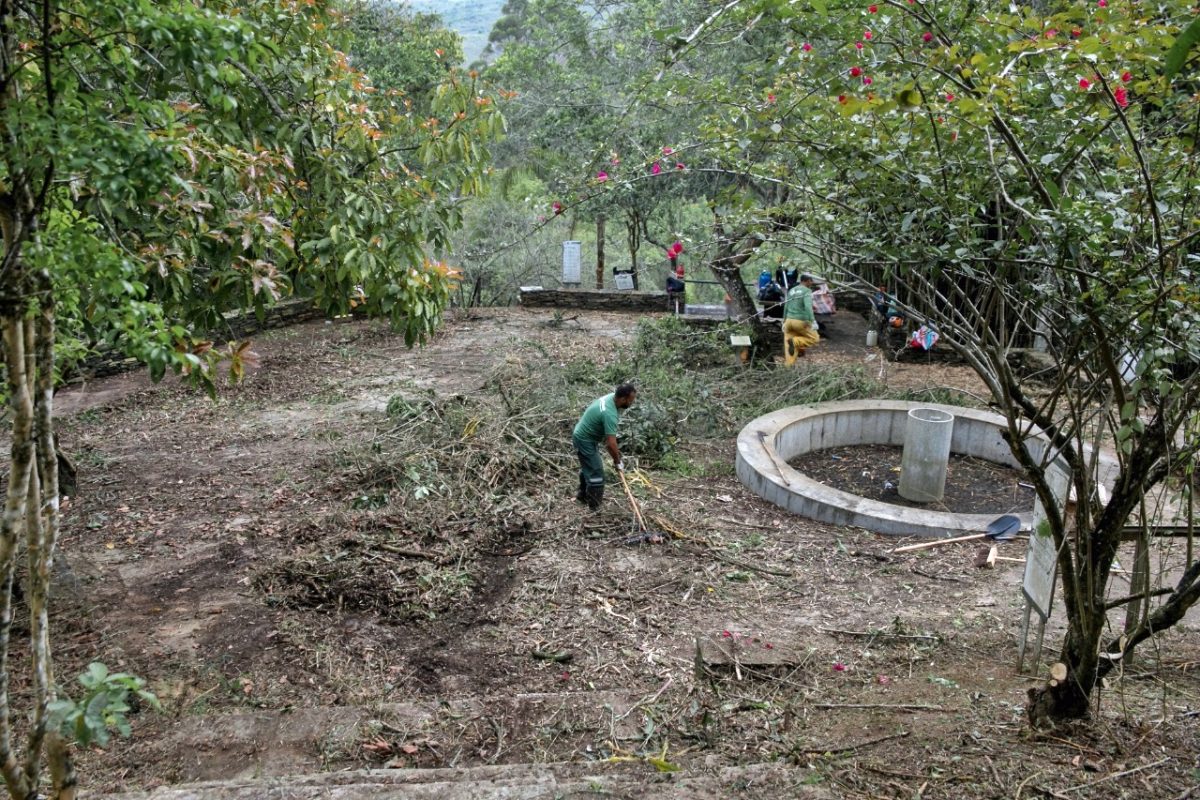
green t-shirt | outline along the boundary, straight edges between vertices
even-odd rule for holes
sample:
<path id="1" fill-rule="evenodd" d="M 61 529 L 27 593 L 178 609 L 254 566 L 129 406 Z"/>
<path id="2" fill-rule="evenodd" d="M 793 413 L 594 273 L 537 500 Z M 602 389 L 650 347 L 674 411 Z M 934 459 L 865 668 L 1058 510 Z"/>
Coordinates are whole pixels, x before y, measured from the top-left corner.
<path id="1" fill-rule="evenodd" d="M 785 304 L 785 319 L 792 319 L 810 322 L 815 322 L 813 310 L 812 290 L 801 284 L 789 289 Z"/>
<path id="2" fill-rule="evenodd" d="M 603 442 L 609 435 L 616 435 L 620 412 L 615 403 L 615 394 L 611 393 L 593 401 L 585 411 L 574 429 L 574 436 L 585 441 Z"/>

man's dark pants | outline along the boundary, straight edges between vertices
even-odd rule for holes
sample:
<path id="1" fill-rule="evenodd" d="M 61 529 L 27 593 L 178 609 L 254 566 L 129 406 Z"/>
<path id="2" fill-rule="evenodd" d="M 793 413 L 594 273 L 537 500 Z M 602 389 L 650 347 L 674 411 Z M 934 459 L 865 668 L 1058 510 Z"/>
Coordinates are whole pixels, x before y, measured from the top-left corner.
<path id="1" fill-rule="evenodd" d="M 598 509 L 603 498 L 605 481 L 602 461 L 598 442 L 585 440 L 573 435 L 573 444 L 580 463 L 579 482 L 577 494 L 577 501 L 584 502 L 593 510 Z"/>

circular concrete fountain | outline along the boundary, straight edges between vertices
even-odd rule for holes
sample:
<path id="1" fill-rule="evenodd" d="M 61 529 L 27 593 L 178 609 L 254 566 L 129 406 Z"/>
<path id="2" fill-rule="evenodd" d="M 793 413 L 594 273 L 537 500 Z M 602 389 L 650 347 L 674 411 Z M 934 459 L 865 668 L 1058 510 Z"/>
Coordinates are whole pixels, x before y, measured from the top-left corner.
<path id="1" fill-rule="evenodd" d="M 1002 435 L 1008 424 L 998 415 L 960 407 L 898 401 L 863 400 L 789 407 L 755 419 L 739 433 L 736 470 L 741 481 L 758 495 L 779 506 L 806 518 L 888 534 L 940 537 L 985 531 L 996 515 L 960 514 L 894 505 L 857 496 L 819 483 L 789 466 L 788 462 L 809 452 L 841 446 L 869 444 L 903 446 L 909 412 L 917 408 L 941 410 L 954 416 L 950 451 L 1013 467 L 1018 466 Z M 1101 479 L 1115 475 L 1116 465 L 1101 455 Z M 1030 527 L 1033 509 L 1018 515 L 1025 530 Z M 1040 452 L 1044 441 L 1035 435 L 1031 446 L 1036 457 Z"/>

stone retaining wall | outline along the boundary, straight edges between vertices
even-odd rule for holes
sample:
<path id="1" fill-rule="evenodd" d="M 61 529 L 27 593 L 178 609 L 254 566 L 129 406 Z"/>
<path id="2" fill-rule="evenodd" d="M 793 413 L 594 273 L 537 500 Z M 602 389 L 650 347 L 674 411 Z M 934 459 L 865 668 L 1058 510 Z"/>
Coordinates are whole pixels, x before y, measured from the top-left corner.
<path id="1" fill-rule="evenodd" d="M 522 288 L 520 292 L 520 304 L 526 307 L 572 309 L 641 313 L 666 312 L 668 308 L 666 292 L 588 290 L 584 289 L 566 290 L 530 289 Z"/>

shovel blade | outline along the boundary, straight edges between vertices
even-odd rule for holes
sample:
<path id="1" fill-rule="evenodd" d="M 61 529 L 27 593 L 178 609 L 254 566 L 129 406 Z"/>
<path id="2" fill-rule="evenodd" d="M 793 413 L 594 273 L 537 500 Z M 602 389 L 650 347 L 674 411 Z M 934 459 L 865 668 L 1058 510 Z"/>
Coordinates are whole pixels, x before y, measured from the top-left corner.
<path id="1" fill-rule="evenodd" d="M 1012 515 L 1004 515 L 999 517 L 988 525 L 986 535 L 990 540 L 1002 542 L 1011 540 L 1015 538 L 1021 526 L 1021 522 L 1018 516 Z"/>

